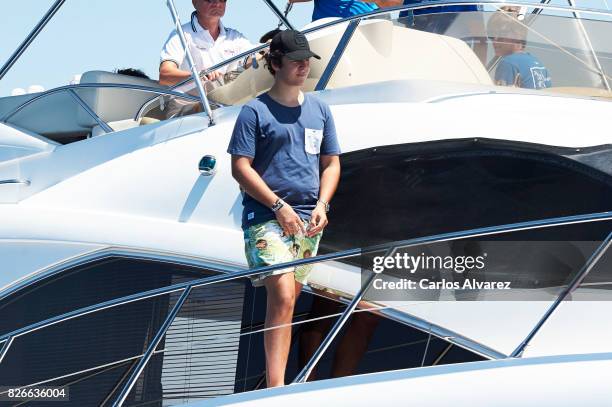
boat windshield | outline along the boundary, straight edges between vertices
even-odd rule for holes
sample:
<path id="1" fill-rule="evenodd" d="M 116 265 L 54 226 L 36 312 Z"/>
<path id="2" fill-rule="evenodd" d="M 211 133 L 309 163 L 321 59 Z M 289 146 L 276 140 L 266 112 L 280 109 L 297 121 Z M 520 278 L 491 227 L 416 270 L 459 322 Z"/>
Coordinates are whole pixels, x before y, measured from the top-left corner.
<path id="1" fill-rule="evenodd" d="M 491 92 L 563 94 L 612 100 L 612 92 L 612 12 L 539 4 L 522 4 L 512 5 L 487 2 L 462 2 L 458 12 L 457 3 L 438 2 L 434 5 L 420 2 L 343 19 L 324 19 L 303 26 L 312 48 L 322 59 L 312 59 L 310 73 L 304 85 L 306 91 L 334 89 L 392 81 L 401 81 L 425 85 L 428 92 L 405 92 L 405 101 L 425 101 L 452 94 Z M 68 47 L 55 50 L 54 60 L 81 61 L 73 67 L 66 65 L 65 69 L 83 72 L 79 82 L 89 88 L 59 93 L 57 88 L 41 95 L 31 94 L 0 99 L 0 121 L 63 143 L 203 111 L 200 95 L 192 79 L 169 87 L 160 85 L 156 77 L 149 79 L 117 74 L 110 71 L 123 67 L 140 68 L 143 56 L 151 63 L 147 73 L 157 72 L 159 51 L 173 20 L 166 16 L 167 28 L 143 32 L 136 44 L 132 35 L 120 42 L 115 26 L 128 23 L 135 16 L 123 15 L 116 25 L 105 24 L 95 31 L 88 30 L 87 23 L 75 17 L 72 30 L 57 31 L 57 26 L 78 12 L 74 3 L 70 3 L 41 35 L 34 48 L 19 60 L 7 78 L 33 64 L 40 50 L 52 43 L 76 43 L 76 52 L 83 57 L 74 59 L 75 49 Z M 282 4 L 266 1 L 267 6 L 254 12 L 259 21 L 257 28 L 245 33 L 252 47 L 201 72 L 205 93 L 212 109 L 245 103 L 269 89 L 274 80 L 265 63 L 266 44 L 259 44 L 260 36 L 268 30 L 279 26 Z M 230 26 L 242 27 L 237 8 L 229 7 L 223 22 Z M 178 12 L 184 25 L 189 25 L 190 5 L 181 4 Z M 99 36 L 113 40 L 113 45 L 91 46 Z M 61 116 L 62 126 L 48 130 L 44 124 Z M 224 75 L 212 81 L 205 76 L 212 71 L 223 71 Z M 90 61 L 98 70 L 84 71 L 83 61 Z M 87 34 L 87 42 L 73 36 L 76 30 Z M 300 23 L 304 22 L 304 9 L 300 9 Z M 112 89 L 118 85 L 125 85 L 122 90 Z"/>
<path id="2" fill-rule="evenodd" d="M 338 88 L 394 80 L 424 81 L 457 84 L 457 92 L 484 89 L 513 92 L 522 89 L 527 92 L 542 91 L 593 97 L 612 98 L 612 43 L 606 40 L 612 36 L 612 13 L 571 9 L 557 6 L 535 5 L 511 6 L 486 3 L 472 3 L 461 7 L 470 11 L 454 11 L 452 6 L 425 6 L 402 7 L 338 21 L 320 20 L 319 27 L 306 27 L 305 32 L 314 51 L 321 56 L 321 60 L 312 60 L 310 74 L 305 84 L 307 91 Z M 223 105 L 241 104 L 265 91 L 271 86 L 272 78 L 267 69 L 251 69 L 244 72 L 231 83 L 208 92 L 210 101 Z"/>

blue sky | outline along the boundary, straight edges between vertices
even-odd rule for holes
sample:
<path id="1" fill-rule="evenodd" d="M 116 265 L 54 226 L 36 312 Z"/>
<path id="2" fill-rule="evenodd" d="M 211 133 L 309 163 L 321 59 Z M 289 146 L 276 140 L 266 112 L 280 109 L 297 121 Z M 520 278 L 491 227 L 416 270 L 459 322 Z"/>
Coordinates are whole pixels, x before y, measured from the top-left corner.
<path id="1" fill-rule="evenodd" d="M 90 70 L 111 70 L 124 67 L 142 68 L 150 77 L 157 77 L 160 49 L 173 27 L 171 18 L 165 0 L 67 0 L 62 8 L 8 74 L 0 82 L 0 97 L 9 95 L 12 89 L 19 87 L 24 88 L 34 84 L 41 85 L 47 89 L 67 84 L 74 75 Z M 53 0 L 20 0 L 16 1 L 3 1 L 0 17 L 0 64 L 3 64 L 52 4 Z M 278 22 L 268 7 L 258 0 L 228 0 L 227 13 L 223 20 L 225 25 L 238 29 L 254 42 L 265 32 L 277 26 Z M 312 3 L 295 4 L 290 16 L 293 23 L 299 28 L 309 22 L 312 11 Z M 187 22 L 192 9 L 191 0 L 175 0 L 182 22 Z M 283 0 L 274 0 L 282 11 L 287 3 Z"/>

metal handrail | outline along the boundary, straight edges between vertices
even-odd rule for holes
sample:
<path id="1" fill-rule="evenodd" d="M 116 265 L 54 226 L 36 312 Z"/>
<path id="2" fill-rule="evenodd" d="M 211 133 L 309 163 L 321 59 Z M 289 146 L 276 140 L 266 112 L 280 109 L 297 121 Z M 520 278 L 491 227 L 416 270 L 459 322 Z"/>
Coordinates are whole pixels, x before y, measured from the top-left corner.
<path id="1" fill-rule="evenodd" d="M 244 59 L 256 53 L 265 49 L 269 48 L 269 44 L 265 43 L 257 46 L 251 49 L 235 55 L 228 59 L 216 64 L 211 67 L 204 70 L 199 73 L 200 77 L 217 70 L 220 68 L 230 64 L 241 59 Z M 188 78 L 182 81 L 181 81 L 170 87 L 170 89 L 176 89 L 193 81 L 193 78 Z"/>
<path id="2" fill-rule="evenodd" d="M 475 237 L 495 235 L 504 233 L 538 229 L 559 226 L 612 220 L 612 211 L 594 214 L 580 215 L 525 222 L 453 232 L 380 244 L 363 248 L 352 249 L 296 260 L 290 262 L 240 271 L 228 274 L 211 276 L 130 295 L 82 308 L 23 327 L 0 336 L 0 341 L 12 337 L 16 337 L 71 319 L 102 310 L 147 298 L 151 298 L 170 293 L 183 290 L 188 287 L 194 288 L 236 280 L 286 268 L 337 260 L 364 254 L 368 254 L 399 247 L 409 247 Z"/>
<path id="3" fill-rule="evenodd" d="M 291 384 L 302 383 L 306 381 L 315 367 L 345 324 L 356 309 L 376 275 L 375 273 L 370 273 L 366 281 L 362 285 L 350 303 L 332 327 L 329 332 L 315 351 L 312 356 Z M 390 256 L 397 247 L 390 247 L 386 252 L 384 257 Z"/>
<path id="4" fill-rule="evenodd" d="M 526 347 L 558 307 L 567 297 L 570 293 L 577 289 L 582 282 L 612 245 L 612 233 L 610 233 L 602 243 L 597 248 L 590 257 L 582 268 L 560 294 L 543 316 L 524 339 L 511 354 L 510 357 L 520 357 Z"/>
<path id="5" fill-rule="evenodd" d="M 77 89 L 100 88 L 107 88 L 126 89 L 143 92 L 154 93 L 160 95 L 170 95 L 194 101 L 199 101 L 199 98 L 181 92 L 177 92 L 172 90 L 140 85 L 107 83 L 82 83 L 84 84 L 68 85 L 52 89 L 39 94 L 17 106 L 6 114 L 0 121 L 5 123 L 13 116 L 31 104 L 41 99 L 56 93 L 64 92 Z"/>
<path id="6" fill-rule="evenodd" d="M 28 180 L 14 179 L 9 179 L 5 180 L 0 180 L 0 185 L 23 185 L 28 186 L 32 183 Z"/>
<path id="7" fill-rule="evenodd" d="M 74 90 L 75 89 L 71 89 L 67 91 L 76 102 L 89 114 L 104 131 L 106 133 L 110 133 L 114 131 L 111 127 L 96 114 L 91 108 Z"/>
<path id="8" fill-rule="evenodd" d="M 150 99 L 143 104 L 139 109 L 134 117 L 134 120 L 137 121 L 143 116 L 146 110 L 160 98 L 165 95 L 158 95 L 160 96 L 155 96 Z M 212 108 L 219 108 L 229 106 L 222 103 L 215 101 L 210 101 L 209 99 L 209 103 Z M 195 101 L 200 102 L 200 99 L 194 97 Z M 184 94 L 188 95 L 187 93 Z"/>
<path id="9" fill-rule="evenodd" d="M 182 294 L 151 342 L 150 343 L 144 354 L 139 360 L 137 366 L 132 371 L 128 380 L 122 390 L 113 404 L 114 407 L 120 407 L 124 402 L 142 372 L 153 355 L 153 353 L 163 338 L 191 292 L 192 288 L 191 286 L 185 289 Z"/>
<path id="10" fill-rule="evenodd" d="M 9 337 L 2 343 L 3 345 L 1 349 L 0 347 L 0 364 L 1 364 L 9 349 L 12 344 L 14 337 Z"/>
<path id="11" fill-rule="evenodd" d="M 335 71 L 340 60 L 344 54 L 345 50 L 357 29 L 362 19 L 357 19 L 351 21 L 348 25 L 334 51 L 324 71 L 315 87 L 315 91 L 325 90 L 331 77 Z"/>
<path id="12" fill-rule="evenodd" d="M 27 36 L 5 63 L 0 70 L 0 80 L 4 77 L 21 56 L 40 33 L 48 23 L 64 4 L 65 0 L 56 0 L 55 2 L 34 28 Z"/>
<path id="13" fill-rule="evenodd" d="M 209 125 L 211 126 L 215 124 L 213 114 L 205 91 L 197 70 L 188 44 L 181 24 L 180 19 L 173 0 L 167 0 L 167 5 L 171 13 L 175 26 L 175 30 L 183 47 L 184 53 L 186 58 L 192 75 L 192 79 L 195 81 L 197 89 L 200 95 L 200 102 L 202 105 L 209 118 Z"/>
<path id="14" fill-rule="evenodd" d="M 283 14 L 276 6 L 271 0 L 263 0 L 266 4 L 279 19 L 288 29 L 295 30 L 294 26 L 293 26 L 287 18 L 286 14 Z M 288 2 L 288 6 L 292 5 Z M 288 11 L 290 8 L 288 7 Z"/>
<path id="15" fill-rule="evenodd" d="M 181 296 L 177 302 L 145 352 L 113 405 L 118 407 L 122 405 L 136 381 L 148 363 L 159 343 L 169 328 L 193 289 L 199 287 L 263 273 L 277 269 L 331 260 L 379 251 L 383 248 L 387 249 L 387 254 L 399 247 L 406 247 L 430 243 L 434 243 L 463 238 L 490 235 L 571 224 L 612 220 L 612 212 L 601 213 L 534 221 L 448 233 L 372 246 L 364 249 L 354 249 L 327 255 L 318 256 L 273 266 L 239 272 L 231 275 L 215 276 L 150 291 L 155 293 L 147 298 L 175 292 L 182 291 Z M 346 309 L 308 363 L 292 383 L 304 382 L 320 358 L 332 342 L 357 306 L 375 276 L 373 272 Z M 99 303 L 85 312 L 74 311 L 78 313 L 69 317 L 62 316 L 54 318 L 53 322 L 41 325 L 33 329 L 25 328 L 24 332 L 13 332 L 0 338 L 0 343 L 5 344 L 0 350 L 0 362 L 7 353 L 12 342 L 17 337 L 47 326 L 108 308 Z M 587 272 L 580 273 L 558 299 L 560 301 L 583 280 L 584 276 L 596 265 L 612 242 L 612 232 L 591 257 L 588 263 Z M 130 296 L 131 301 L 125 301 L 126 297 L 111 301 L 113 306 L 146 299 L 145 292 Z M 551 316 L 556 307 L 551 307 L 546 317 Z M 540 322 L 532 332 L 532 337 L 543 322 Z"/>

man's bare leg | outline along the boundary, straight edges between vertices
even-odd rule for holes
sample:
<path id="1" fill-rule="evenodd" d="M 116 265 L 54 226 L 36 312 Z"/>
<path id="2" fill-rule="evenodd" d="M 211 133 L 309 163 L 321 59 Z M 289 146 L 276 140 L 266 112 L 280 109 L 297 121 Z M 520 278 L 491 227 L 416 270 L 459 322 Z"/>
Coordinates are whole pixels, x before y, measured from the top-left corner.
<path id="1" fill-rule="evenodd" d="M 277 328 L 264 331 L 264 342 L 266 361 L 266 375 L 267 387 L 276 387 L 285 385 L 285 373 L 291 342 L 291 333 L 292 327 L 289 325 L 292 321 L 294 307 L 296 298 L 294 272 L 277 275 L 267 277 L 264 281 L 267 292 L 267 308 L 266 313 L 265 328 L 271 328 L 283 325 L 288 325 Z"/>

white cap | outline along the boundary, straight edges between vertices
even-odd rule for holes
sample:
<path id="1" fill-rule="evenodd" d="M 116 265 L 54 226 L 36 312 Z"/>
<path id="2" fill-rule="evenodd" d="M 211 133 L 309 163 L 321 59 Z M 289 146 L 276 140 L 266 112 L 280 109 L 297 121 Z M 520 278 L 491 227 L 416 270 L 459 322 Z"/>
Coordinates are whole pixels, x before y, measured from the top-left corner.
<path id="1" fill-rule="evenodd" d="M 44 87 L 40 85 L 30 85 L 27 90 L 28 93 L 35 93 L 44 92 Z"/>
<path id="2" fill-rule="evenodd" d="M 12 90 L 11 95 L 11 96 L 15 96 L 24 95 L 26 94 L 26 90 L 22 88 L 16 88 Z"/>

